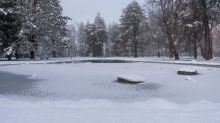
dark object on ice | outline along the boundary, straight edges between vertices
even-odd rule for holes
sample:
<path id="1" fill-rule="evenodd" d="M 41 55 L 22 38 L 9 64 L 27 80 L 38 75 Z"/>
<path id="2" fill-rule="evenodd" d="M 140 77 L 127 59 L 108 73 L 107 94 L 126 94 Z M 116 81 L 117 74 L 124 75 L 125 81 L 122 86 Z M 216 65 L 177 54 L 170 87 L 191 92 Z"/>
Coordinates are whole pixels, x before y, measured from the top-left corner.
<path id="1" fill-rule="evenodd" d="M 196 72 L 190 72 L 182 71 L 178 71 L 178 74 L 185 75 L 196 75 L 197 74 L 197 70 Z"/>
<path id="2" fill-rule="evenodd" d="M 133 84 L 142 83 L 142 81 L 138 82 L 130 81 L 125 79 L 119 78 L 118 77 L 118 82 L 122 82 L 129 83 Z"/>
<path id="3" fill-rule="evenodd" d="M 178 70 L 178 74 L 185 75 L 196 75 L 197 73 L 197 69 L 191 68 L 183 68 Z"/>
<path id="4" fill-rule="evenodd" d="M 142 76 L 130 74 L 126 74 L 122 75 L 118 75 L 118 82 L 122 82 L 135 84 L 144 82 L 145 80 L 146 79 Z"/>

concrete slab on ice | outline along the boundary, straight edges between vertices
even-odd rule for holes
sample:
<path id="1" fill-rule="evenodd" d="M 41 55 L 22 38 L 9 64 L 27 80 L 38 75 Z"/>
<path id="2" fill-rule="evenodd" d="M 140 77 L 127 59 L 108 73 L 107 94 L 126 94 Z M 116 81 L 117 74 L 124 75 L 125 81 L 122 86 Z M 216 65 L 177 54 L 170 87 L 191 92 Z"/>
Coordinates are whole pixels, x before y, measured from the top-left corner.
<path id="1" fill-rule="evenodd" d="M 184 68 L 182 68 L 178 70 L 178 74 L 185 75 L 193 75 L 197 74 L 197 69 L 196 68 L 186 67 Z"/>
<path id="2" fill-rule="evenodd" d="M 138 83 L 145 82 L 145 77 L 139 75 L 131 74 L 121 74 L 119 75 L 118 76 L 118 82 L 134 83 Z"/>

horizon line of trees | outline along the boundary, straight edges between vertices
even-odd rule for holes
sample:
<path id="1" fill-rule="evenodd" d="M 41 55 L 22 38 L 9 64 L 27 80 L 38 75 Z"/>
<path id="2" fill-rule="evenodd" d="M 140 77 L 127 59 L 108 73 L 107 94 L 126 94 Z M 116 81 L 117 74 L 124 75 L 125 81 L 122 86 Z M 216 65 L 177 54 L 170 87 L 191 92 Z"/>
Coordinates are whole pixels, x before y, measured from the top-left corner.
<path id="1" fill-rule="evenodd" d="M 143 7 L 136 1 L 132 1 L 125 9 L 123 9 L 120 21 L 120 24 L 115 23 L 111 23 L 103 28 L 107 33 L 107 37 L 101 42 L 96 44 L 102 44 L 100 47 L 103 46 L 104 41 L 107 46 L 106 52 L 107 56 L 132 56 L 136 57 L 141 56 L 149 56 L 156 55 L 159 57 L 162 55 L 170 56 L 174 56 L 175 60 L 179 60 L 179 56 L 185 55 L 192 56 L 197 59 L 198 55 L 201 56 L 207 60 L 212 59 L 214 54 L 219 56 L 219 43 L 219 37 L 220 31 L 219 24 L 220 6 L 219 1 L 213 0 L 150 0 L 145 3 Z M 82 26 L 74 26 L 76 30 L 75 41 L 76 42 L 75 49 L 75 54 L 79 56 L 97 56 L 93 51 L 93 47 L 91 41 L 99 37 L 96 32 L 96 26 L 88 26 L 89 21 L 86 25 L 82 22 L 77 24 Z M 100 57 L 102 52 L 101 47 L 98 51 Z M 97 16 L 100 16 L 99 12 Z M 80 36 L 77 34 L 80 33 Z M 92 39 L 91 34 L 93 37 Z"/>

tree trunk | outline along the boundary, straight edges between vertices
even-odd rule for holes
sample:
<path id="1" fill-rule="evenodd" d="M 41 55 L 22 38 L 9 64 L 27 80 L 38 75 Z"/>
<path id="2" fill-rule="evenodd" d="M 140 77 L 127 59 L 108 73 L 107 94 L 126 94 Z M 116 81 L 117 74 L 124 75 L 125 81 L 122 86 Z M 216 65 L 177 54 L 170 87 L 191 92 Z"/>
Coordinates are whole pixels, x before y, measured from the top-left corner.
<path id="1" fill-rule="evenodd" d="M 197 59 L 197 43 L 196 32 L 194 32 L 194 59 Z"/>
<path id="2" fill-rule="evenodd" d="M 53 58 L 54 57 L 56 57 L 56 52 L 54 50 L 52 53 Z"/>
<path id="3" fill-rule="evenodd" d="M 167 32 L 169 43 L 170 50 L 173 55 L 174 55 L 175 59 L 176 60 L 180 60 L 179 57 L 178 53 L 177 52 L 175 47 L 174 46 L 174 42 L 172 40 L 172 35 L 171 37 L 170 33 Z"/>
<path id="4" fill-rule="evenodd" d="M 160 58 L 160 54 L 159 47 L 159 40 L 158 42 L 158 58 Z"/>
<path id="5" fill-rule="evenodd" d="M 206 60 L 210 60 L 211 58 L 211 54 L 210 50 L 211 52 L 210 43 L 210 32 L 208 19 L 207 14 L 208 10 L 207 9 L 206 0 L 202 0 L 202 2 L 203 8 L 205 12 L 203 14 L 203 20 L 204 18 L 203 22 L 204 20 L 205 33 L 205 37 L 206 51 L 205 50 L 206 54 Z"/>
<path id="6" fill-rule="evenodd" d="M 135 56 L 133 57 L 137 58 L 137 41 L 136 37 L 137 33 L 135 28 L 133 31 L 134 35 L 133 34 L 134 42 L 134 46 Z"/>
<path id="7" fill-rule="evenodd" d="M 95 47 L 96 49 L 95 45 L 95 42 L 94 41 L 96 40 L 93 40 L 92 45 L 93 57 L 96 57 Z"/>
<path id="8" fill-rule="evenodd" d="M 16 60 L 17 59 L 19 59 L 19 54 L 17 50 L 15 53 Z"/>
<path id="9" fill-rule="evenodd" d="M 30 50 L 30 59 L 35 59 L 34 54 L 35 56 L 34 50 L 33 50 L 35 46 L 35 44 L 34 44 L 33 45 L 32 49 L 33 48 L 31 52 Z M 33 43 L 35 43 L 35 39 L 33 38 L 36 36 L 32 35 L 32 40 L 31 38 L 32 42 Z"/>
<path id="10" fill-rule="evenodd" d="M 33 45 L 33 47 L 31 48 L 33 48 L 31 52 L 30 50 L 30 59 L 35 59 L 35 58 L 34 54 L 35 56 L 34 50 L 36 45 L 35 42 L 36 44 L 35 37 L 36 39 L 35 34 L 32 34 L 32 38 L 31 36 L 32 40 L 31 38 Z M 37 0 L 34 0 L 34 2 L 33 6 L 36 7 L 37 5 Z M 36 22 L 36 16 L 33 20 L 34 25 L 37 25 L 35 24 Z M 32 13 L 34 14 L 37 12 L 35 11 Z M 34 33 L 34 32 L 32 28 L 32 33 Z"/>
<path id="11" fill-rule="evenodd" d="M 35 59 L 34 55 L 34 51 L 30 51 L 30 59 Z"/>
<path id="12" fill-rule="evenodd" d="M 7 56 L 9 61 L 11 60 L 11 54 Z"/>
<path id="13" fill-rule="evenodd" d="M 196 29 L 194 29 L 194 59 L 197 59 L 197 36 Z M 196 9 L 197 8 L 197 5 L 196 0 L 193 0 L 193 5 Z M 193 14 L 194 18 L 194 21 L 196 21 L 196 10 L 195 10 Z"/>
<path id="14" fill-rule="evenodd" d="M 177 53 L 175 48 L 173 47 L 171 50 L 171 51 L 175 58 L 175 60 L 180 60 L 179 57 L 178 53 Z"/>

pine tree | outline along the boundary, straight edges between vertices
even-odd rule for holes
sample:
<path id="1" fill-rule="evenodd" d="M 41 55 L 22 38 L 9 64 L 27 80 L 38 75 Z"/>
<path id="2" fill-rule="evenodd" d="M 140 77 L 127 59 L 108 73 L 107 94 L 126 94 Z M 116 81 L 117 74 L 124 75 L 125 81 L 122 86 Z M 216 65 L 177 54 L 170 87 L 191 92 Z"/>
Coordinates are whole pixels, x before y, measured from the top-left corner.
<path id="1" fill-rule="evenodd" d="M 77 39 L 78 47 L 79 55 L 82 56 L 80 57 L 85 56 L 86 51 L 85 36 L 85 32 L 84 34 L 85 28 L 85 26 L 83 22 L 79 22 L 81 23 L 78 23 L 77 35 Z"/>
<path id="2" fill-rule="evenodd" d="M 112 52 L 110 53 L 111 55 L 109 56 L 120 56 L 120 52 L 121 54 L 120 49 L 121 51 L 120 45 L 119 34 L 120 36 L 119 31 L 119 29 L 118 24 L 113 22 L 113 23 L 109 25 L 108 30 L 108 42 L 107 44 L 108 48 L 108 52 Z"/>
<path id="3" fill-rule="evenodd" d="M 139 29 L 140 27 L 140 23 L 146 20 L 144 9 L 141 7 L 137 1 L 132 1 L 124 10 L 123 8 L 123 13 L 122 13 L 120 21 L 121 23 L 120 28 L 121 34 L 120 39 L 121 37 L 121 40 L 125 46 L 128 45 L 128 40 L 130 39 L 132 42 L 131 46 L 133 46 L 134 52 L 134 57 L 137 57 L 138 49 L 139 41 L 138 43 L 138 38 L 140 35 Z"/>
<path id="4" fill-rule="evenodd" d="M 13 50 L 16 46 L 16 45 L 19 41 L 18 34 L 20 30 L 20 24 L 19 15 L 16 11 L 16 2 L 14 1 L 3 0 L 1 1 L 0 2 L 0 50 L 5 52 L 8 58 L 8 60 L 11 60 L 11 55 Z"/>
<path id="5" fill-rule="evenodd" d="M 93 55 L 93 57 L 96 57 L 95 46 L 96 46 L 95 43 L 97 39 L 96 38 L 96 26 L 94 24 L 90 24 L 89 21 L 88 21 L 85 27 L 85 32 L 84 32 L 86 36 L 86 37 L 85 41 L 88 48 L 86 54 L 90 56 L 91 52 Z"/>
<path id="6" fill-rule="evenodd" d="M 103 18 L 101 17 L 99 11 L 97 15 L 95 18 L 94 24 L 96 28 L 96 32 L 95 33 L 96 37 L 95 46 L 96 44 L 95 48 L 95 52 L 96 56 L 102 56 L 102 49 L 104 41 L 106 43 L 108 37 L 107 36 L 107 31 L 105 22 Z"/>
<path id="7" fill-rule="evenodd" d="M 102 51 L 103 43 L 106 42 L 108 37 L 107 36 L 107 31 L 105 23 L 103 18 L 99 16 L 101 15 L 98 13 L 93 24 L 90 24 L 88 21 L 85 27 L 86 43 L 88 46 L 89 47 L 88 50 L 89 53 L 86 54 L 88 54 L 92 53 L 93 55 L 93 57 L 102 56 Z"/>
<path id="8" fill-rule="evenodd" d="M 60 5 L 60 1 L 56 0 L 28 0 L 30 1 L 23 0 L 19 0 L 19 2 L 23 2 L 19 5 L 21 5 L 21 11 L 23 19 L 22 22 L 22 32 L 20 36 L 23 43 L 22 44 L 24 48 L 22 49 L 28 49 L 30 52 L 30 59 L 34 59 L 35 57 L 35 53 L 40 53 L 36 55 L 44 55 L 44 52 L 48 55 L 52 53 L 53 55 L 57 54 L 55 53 L 63 50 L 61 49 L 65 47 L 68 43 L 62 39 L 66 36 L 67 32 L 66 26 L 67 22 L 70 18 L 61 15 L 63 10 L 61 6 Z"/>

